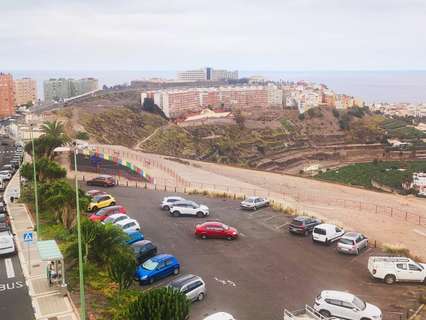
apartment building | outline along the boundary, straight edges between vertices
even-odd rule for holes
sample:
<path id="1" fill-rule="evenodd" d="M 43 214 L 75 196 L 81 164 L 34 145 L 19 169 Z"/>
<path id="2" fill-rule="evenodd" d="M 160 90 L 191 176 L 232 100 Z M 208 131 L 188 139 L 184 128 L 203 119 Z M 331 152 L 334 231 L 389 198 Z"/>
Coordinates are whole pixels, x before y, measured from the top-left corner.
<path id="1" fill-rule="evenodd" d="M 45 80 L 43 84 L 44 86 L 44 97 L 45 101 L 62 101 L 69 98 L 81 95 L 85 93 L 97 90 L 99 86 L 97 79 L 92 78 L 74 79 L 70 79 L 60 78 L 58 79 L 53 79 Z"/>
<path id="2" fill-rule="evenodd" d="M 36 80 L 29 78 L 21 78 L 23 79 L 18 79 L 14 80 L 15 103 L 15 106 L 19 106 L 24 105 L 30 102 L 34 104 L 36 102 L 37 98 L 37 89 Z"/>
<path id="3" fill-rule="evenodd" d="M 208 88 L 193 88 L 185 90 L 169 90 L 151 91 L 140 94 L 142 104 L 146 98 L 154 99 L 154 103 L 160 107 L 168 118 L 178 118 L 186 115 L 190 113 L 194 113 L 199 112 L 203 109 L 209 107 L 224 109 L 259 107 L 268 107 L 268 98 L 266 88 L 262 86 L 247 86 L 243 87 L 230 87 Z"/>
<path id="4" fill-rule="evenodd" d="M 14 106 L 15 101 L 14 94 L 14 84 L 12 75 L 8 74 L 0 73 L 0 118 L 9 117 L 13 115 L 15 111 Z"/>
<path id="5" fill-rule="evenodd" d="M 238 70 L 230 71 L 222 69 L 215 69 L 209 67 L 193 70 L 181 71 L 177 73 L 177 81 L 186 81 L 190 82 L 201 81 L 213 81 L 230 80 L 234 80 L 238 79 Z"/>
<path id="6" fill-rule="evenodd" d="M 267 95 L 268 105 L 273 106 L 283 106 L 284 97 L 283 90 L 283 89 L 273 84 L 268 84 L 267 89 Z"/>

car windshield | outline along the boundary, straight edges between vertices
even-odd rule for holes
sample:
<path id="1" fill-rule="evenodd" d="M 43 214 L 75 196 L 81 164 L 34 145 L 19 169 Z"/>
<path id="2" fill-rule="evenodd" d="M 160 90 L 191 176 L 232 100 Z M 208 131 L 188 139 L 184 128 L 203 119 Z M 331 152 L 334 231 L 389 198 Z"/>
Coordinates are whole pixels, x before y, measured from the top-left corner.
<path id="1" fill-rule="evenodd" d="M 245 201 L 250 203 L 255 202 L 255 199 L 257 198 L 249 198 Z"/>
<path id="2" fill-rule="evenodd" d="M 157 267 L 158 263 L 159 262 L 154 262 L 154 261 L 150 259 L 151 260 L 148 260 L 144 263 L 142 265 L 143 268 L 147 270 L 152 271 Z"/>
<path id="3" fill-rule="evenodd" d="M 349 239 L 341 238 L 343 239 L 340 239 L 339 243 L 345 244 L 348 245 L 353 245 L 353 240 Z"/>
<path id="4" fill-rule="evenodd" d="M 326 235 L 326 230 L 325 230 L 321 228 L 314 228 L 313 233 L 322 235 Z"/>
<path id="5" fill-rule="evenodd" d="M 295 219 L 292 221 L 293 226 L 294 225 L 298 225 L 297 226 L 303 225 L 303 221 Z"/>
<path id="6" fill-rule="evenodd" d="M 222 227 L 224 230 L 227 230 L 231 228 L 227 225 L 223 224 Z"/>
<path id="7" fill-rule="evenodd" d="M 353 302 L 352 302 L 358 309 L 363 310 L 366 308 L 366 303 L 362 300 L 359 298 L 355 296 Z"/>

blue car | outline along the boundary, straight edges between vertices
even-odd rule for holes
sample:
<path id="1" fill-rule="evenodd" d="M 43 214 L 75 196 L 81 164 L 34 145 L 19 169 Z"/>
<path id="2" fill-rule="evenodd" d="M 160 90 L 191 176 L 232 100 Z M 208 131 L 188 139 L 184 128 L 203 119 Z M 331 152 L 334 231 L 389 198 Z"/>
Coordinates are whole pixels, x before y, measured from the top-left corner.
<path id="1" fill-rule="evenodd" d="M 127 240 L 127 244 L 131 245 L 132 244 L 139 241 L 144 240 L 144 236 L 141 232 L 137 230 L 138 231 L 132 231 L 126 232 L 127 234 L 130 238 L 131 239 Z"/>
<path id="2" fill-rule="evenodd" d="M 137 267 L 135 275 L 136 280 L 138 280 L 141 285 L 146 284 L 151 284 L 155 281 L 173 274 L 176 275 L 180 272 L 180 264 L 178 260 L 173 256 L 169 254 L 160 254 L 144 262 L 144 263 Z"/>

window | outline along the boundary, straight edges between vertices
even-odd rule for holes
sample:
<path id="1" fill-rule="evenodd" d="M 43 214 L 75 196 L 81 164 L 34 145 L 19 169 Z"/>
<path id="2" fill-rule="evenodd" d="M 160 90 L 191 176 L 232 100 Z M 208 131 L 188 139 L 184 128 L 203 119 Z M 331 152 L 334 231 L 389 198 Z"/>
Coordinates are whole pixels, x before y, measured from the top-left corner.
<path id="1" fill-rule="evenodd" d="M 173 264 L 173 260 L 171 259 L 169 259 L 165 261 L 165 265 L 168 266 L 172 265 Z"/>
<path id="2" fill-rule="evenodd" d="M 422 271 L 419 267 L 413 264 L 409 264 L 409 270 L 414 271 Z"/>
<path id="3" fill-rule="evenodd" d="M 337 233 L 341 232 L 341 229 L 337 227 L 336 226 L 335 230 Z"/>
<path id="4" fill-rule="evenodd" d="M 333 305 L 338 306 L 340 307 L 341 305 L 341 301 L 336 299 L 325 299 L 325 301 L 329 304 Z"/>
<path id="5" fill-rule="evenodd" d="M 402 263 L 400 263 L 396 265 L 397 268 L 401 270 L 407 270 L 407 265 Z"/>
<path id="6" fill-rule="evenodd" d="M 161 261 L 163 262 L 158 263 L 157 269 L 159 270 L 164 268 L 166 264 L 165 261 Z"/>
<path id="7" fill-rule="evenodd" d="M 196 281 L 192 283 L 187 286 L 186 291 L 185 293 L 190 292 L 194 290 L 202 285 L 202 282 L 198 280 L 199 281 Z"/>
<path id="8" fill-rule="evenodd" d="M 354 307 L 352 304 L 344 301 L 341 302 L 342 306 L 343 307 L 349 309 L 353 309 Z"/>
<path id="9" fill-rule="evenodd" d="M 313 233 L 319 234 L 322 235 L 326 235 L 326 230 L 321 228 L 314 228 Z"/>

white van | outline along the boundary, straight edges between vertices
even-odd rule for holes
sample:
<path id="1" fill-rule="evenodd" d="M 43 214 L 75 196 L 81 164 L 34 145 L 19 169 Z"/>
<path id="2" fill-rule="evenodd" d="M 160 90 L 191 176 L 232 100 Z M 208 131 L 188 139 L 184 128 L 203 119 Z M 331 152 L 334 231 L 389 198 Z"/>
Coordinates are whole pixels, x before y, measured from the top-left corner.
<path id="1" fill-rule="evenodd" d="M 388 284 L 392 284 L 396 282 L 422 282 L 426 283 L 426 264 L 417 263 L 411 259 L 404 257 L 376 256 L 370 256 L 368 262 L 368 269 L 373 278 L 382 280 Z"/>
<path id="2" fill-rule="evenodd" d="M 15 245 L 13 235 L 9 232 L 11 231 L 3 231 L 1 232 L 0 233 L 0 255 L 7 254 L 15 253 Z"/>
<path id="3" fill-rule="evenodd" d="M 340 239 L 343 236 L 345 232 L 344 230 L 332 224 L 322 224 L 315 226 L 312 233 L 312 240 L 315 242 L 321 242 L 326 244 L 330 244 L 330 243 Z"/>

